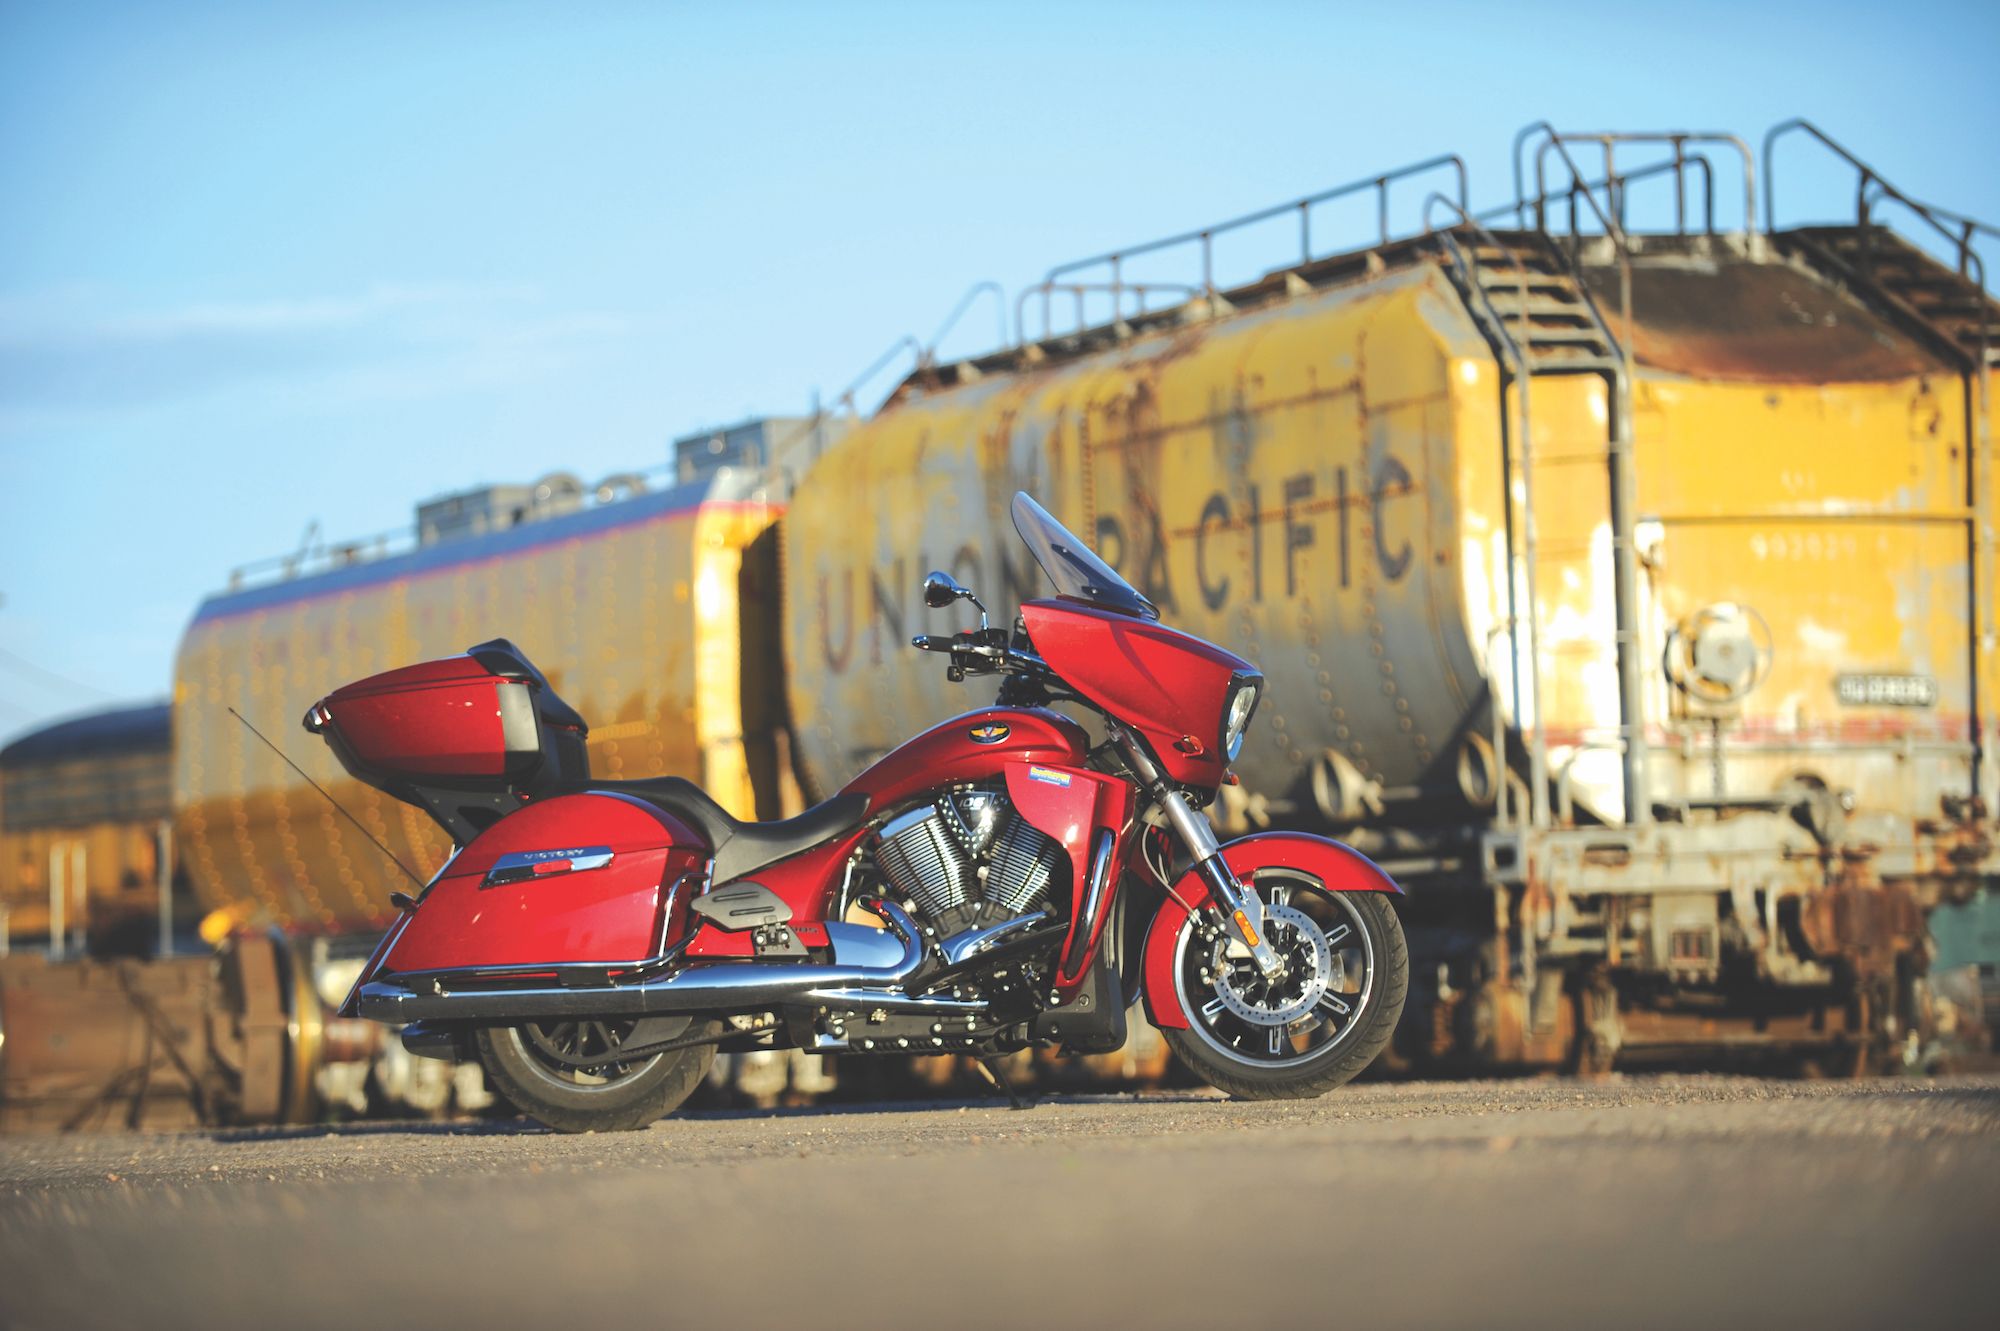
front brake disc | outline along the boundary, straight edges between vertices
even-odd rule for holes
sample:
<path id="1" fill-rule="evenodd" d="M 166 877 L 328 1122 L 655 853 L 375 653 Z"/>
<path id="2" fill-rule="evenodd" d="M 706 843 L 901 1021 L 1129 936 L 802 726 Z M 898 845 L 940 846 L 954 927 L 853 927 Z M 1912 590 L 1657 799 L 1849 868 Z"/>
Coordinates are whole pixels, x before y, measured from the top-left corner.
<path id="1" fill-rule="evenodd" d="M 1247 959 L 1233 960 L 1227 956 L 1227 940 L 1217 942 L 1211 962 L 1217 996 L 1231 1014 L 1255 1026 L 1289 1026 L 1310 1014 L 1327 991 L 1334 969 L 1334 957 L 1322 931 L 1310 917 L 1286 905 L 1265 905 L 1265 932 L 1274 949 L 1290 963 L 1287 976 L 1269 984 Z"/>

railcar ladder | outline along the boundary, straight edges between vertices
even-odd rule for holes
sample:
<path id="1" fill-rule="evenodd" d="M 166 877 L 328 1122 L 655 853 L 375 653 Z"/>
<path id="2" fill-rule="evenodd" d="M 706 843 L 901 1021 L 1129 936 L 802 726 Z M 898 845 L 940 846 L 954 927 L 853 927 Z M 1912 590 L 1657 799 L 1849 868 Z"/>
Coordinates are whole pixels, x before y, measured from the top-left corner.
<path id="1" fill-rule="evenodd" d="M 1566 252 L 1545 232 L 1487 232 L 1468 252 L 1473 264 L 1469 278 L 1478 285 L 1485 299 L 1474 303 L 1476 319 L 1484 312 L 1510 334 L 1523 355 L 1525 372 L 1530 375 L 1605 374 L 1623 365 L 1621 348 L 1584 287 Z"/>
<path id="2" fill-rule="evenodd" d="M 1607 416 L 1606 461 L 1612 546 L 1621 764 L 1627 825 L 1651 822 L 1638 617 L 1638 563 L 1632 425 L 1632 249 L 1624 223 L 1627 188 L 1642 177 L 1668 176 L 1674 185 L 1676 229 L 1686 230 L 1688 173 L 1701 173 L 1706 229 L 1714 231 L 1714 170 L 1704 154 L 1711 148 L 1734 152 L 1743 163 L 1743 228 L 1752 232 L 1756 213 L 1755 167 L 1749 146 L 1734 135 L 1698 131 L 1566 134 L 1545 121 L 1524 128 L 1514 141 L 1516 199 L 1510 209 L 1520 230 L 1497 233 L 1457 208 L 1458 224 L 1438 234 L 1447 267 L 1507 374 L 1517 398 L 1517 423 L 1508 437 L 1507 493 L 1510 559 L 1526 566 L 1526 577 L 1510 576 L 1510 613 L 1518 626 L 1525 608 L 1535 724 L 1530 747 L 1532 823 L 1549 823 L 1545 720 L 1540 703 L 1529 383 L 1540 376 L 1587 374 L 1605 379 Z M 1580 276 L 1578 256 L 1586 246 L 1607 248 L 1618 280 L 1617 319 L 1626 332 L 1621 342 Z M 1620 173 L 1617 152 L 1632 147 L 1669 150 L 1670 158 Z M 1592 183 L 1569 149 L 1591 147 L 1602 155 L 1603 179 Z M 1560 240 L 1550 230 L 1551 203 L 1566 203 L 1570 233 Z M 1520 490 L 1521 547 L 1514 546 L 1516 484 Z M 1514 583 L 1524 583 L 1526 607 L 1514 606 Z M 1532 197 L 1526 189 L 1530 161 L 1536 186 Z M 1550 164 L 1561 172 L 1550 185 Z M 1433 195 L 1431 205 L 1451 202 Z"/>
<path id="3" fill-rule="evenodd" d="M 1501 366 L 1503 403 L 1511 388 L 1516 410 L 1503 416 L 1509 545 L 1516 570 L 1509 577 L 1510 620 L 1525 627 L 1529 703 L 1534 719 L 1529 746 L 1529 824 L 1548 825 L 1550 813 L 1546 724 L 1541 702 L 1537 546 L 1533 489 L 1532 380 L 1543 377 L 1593 375 L 1606 382 L 1614 531 L 1630 527 L 1631 386 L 1627 354 L 1584 283 L 1571 250 L 1543 230 L 1495 231 L 1462 214 L 1459 226 L 1437 233 L 1446 268 Z M 1634 788 L 1628 763 L 1628 822 L 1645 820 L 1643 783 Z M 1518 726 L 1523 715 L 1517 649 L 1514 670 L 1514 712 Z M 1503 825 L 1509 821 L 1504 794 L 1497 812 Z M 1603 242 L 1621 247 L 1621 239 L 1607 236 Z M 1633 647 L 1621 643 L 1621 661 Z M 1621 743 L 1632 746 L 1636 739 L 1628 733 Z"/>

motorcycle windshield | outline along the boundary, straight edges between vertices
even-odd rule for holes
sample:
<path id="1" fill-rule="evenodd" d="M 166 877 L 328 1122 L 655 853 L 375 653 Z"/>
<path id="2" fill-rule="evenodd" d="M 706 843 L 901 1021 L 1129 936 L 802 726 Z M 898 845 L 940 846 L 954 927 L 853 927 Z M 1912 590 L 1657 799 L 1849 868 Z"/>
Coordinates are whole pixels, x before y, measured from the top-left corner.
<path id="1" fill-rule="evenodd" d="M 1160 618 L 1158 609 L 1025 492 L 1017 492 L 1012 503 L 1012 516 L 1015 527 L 1060 595 L 1090 602 L 1101 607 L 1155 621 Z"/>

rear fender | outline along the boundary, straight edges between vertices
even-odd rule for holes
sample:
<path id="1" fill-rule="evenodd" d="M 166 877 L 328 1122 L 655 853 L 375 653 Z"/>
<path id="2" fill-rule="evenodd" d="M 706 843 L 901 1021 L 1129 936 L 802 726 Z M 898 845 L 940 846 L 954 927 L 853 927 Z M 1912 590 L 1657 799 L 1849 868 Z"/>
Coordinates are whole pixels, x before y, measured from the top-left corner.
<path id="1" fill-rule="evenodd" d="M 1263 870 L 1283 869 L 1312 879 L 1331 892 L 1374 892 L 1401 895 L 1403 890 L 1364 854 L 1331 839 L 1295 832 L 1267 832 L 1232 841 L 1220 848 L 1225 860 L 1239 881 L 1252 879 Z M 1191 907 L 1199 909 L 1209 902 L 1209 890 L 1198 872 L 1191 870 L 1180 879 L 1151 922 L 1144 947 L 1143 993 L 1147 1014 L 1157 1028 L 1187 1028 L 1191 1023 L 1179 1000 L 1174 980 L 1174 952 Z"/>

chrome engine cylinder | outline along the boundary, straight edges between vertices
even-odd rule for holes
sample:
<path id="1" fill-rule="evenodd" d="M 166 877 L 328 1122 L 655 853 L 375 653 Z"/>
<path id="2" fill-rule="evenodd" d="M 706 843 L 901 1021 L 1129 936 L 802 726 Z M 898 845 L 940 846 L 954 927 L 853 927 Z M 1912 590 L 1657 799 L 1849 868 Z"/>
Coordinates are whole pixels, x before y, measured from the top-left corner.
<path id="1" fill-rule="evenodd" d="M 997 790 L 976 789 L 954 792 L 936 803 L 908 811 L 884 825 L 874 849 L 876 863 L 887 882 L 908 896 L 933 920 L 983 900 L 994 916 L 1017 915 L 1040 905 L 1062 852 L 1055 842 L 1018 816 L 1004 793 Z"/>
<path id="2" fill-rule="evenodd" d="M 978 884 L 974 857 L 953 837 L 939 806 L 925 806 L 894 818 L 883 828 L 874 854 L 878 865 L 887 881 L 908 895 L 932 918 L 968 904 Z"/>
<path id="3" fill-rule="evenodd" d="M 1004 915 L 1020 914 L 1040 904 L 1047 891 L 1060 849 L 1053 840 L 1018 816 L 1014 816 L 996 838 L 985 884 L 985 898 Z"/>

